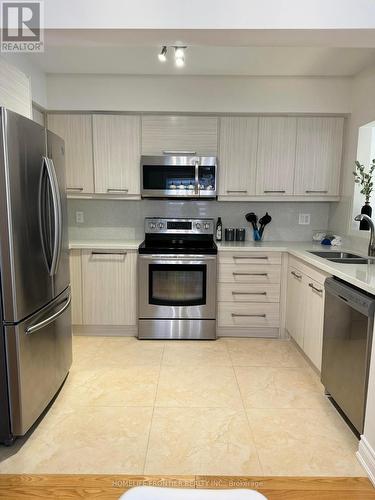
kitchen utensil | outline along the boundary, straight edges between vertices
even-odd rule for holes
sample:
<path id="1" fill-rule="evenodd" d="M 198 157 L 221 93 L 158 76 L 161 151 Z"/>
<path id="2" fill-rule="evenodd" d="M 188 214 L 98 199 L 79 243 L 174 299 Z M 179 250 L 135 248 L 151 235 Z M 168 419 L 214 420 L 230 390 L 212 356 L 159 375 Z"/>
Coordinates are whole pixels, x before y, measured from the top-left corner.
<path id="1" fill-rule="evenodd" d="M 244 228 L 237 228 L 236 231 L 236 241 L 245 241 L 246 229 Z"/>
<path id="2" fill-rule="evenodd" d="M 260 219 L 259 220 L 260 226 L 259 233 L 261 239 L 262 237 L 265 226 L 271 222 L 272 221 L 272 217 L 266 211 L 266 214 Z"/>
<path id="3" fill-rule="evenodd" d="M 254 230 L 258 230 L 257 224 L 258 220 L 258 218 L 256 214 L 252 212 L 251 212 L 247 214 L 246 215 L 245 217 L 248 222 L 252 224 Z"/>
<path id="4" fill-rule="evenodd" d="M 225 228 L 225 241 L 234 241 L 235 239 L 235 229 L 233 228 Z"/>

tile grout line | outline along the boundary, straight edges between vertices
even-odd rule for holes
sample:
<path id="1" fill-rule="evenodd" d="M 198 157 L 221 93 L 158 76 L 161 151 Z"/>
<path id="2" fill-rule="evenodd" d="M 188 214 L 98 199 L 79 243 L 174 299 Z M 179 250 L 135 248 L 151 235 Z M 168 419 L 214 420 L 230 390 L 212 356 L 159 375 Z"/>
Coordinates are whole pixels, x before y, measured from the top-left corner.
<path id="1" fill-rule="evenodd" d="M 244 401 L 243 399 L 241 390 L 234 364 L 231 356 L 230 355 L 229 349 L 228 348 L 229 355 L 232 362 L 232 368 L 237 385 L 240 395 L 242 405 L 246 420 L 252 439 L 253 443 L 261 470 L 262 471 L 262 475 L 264 475 L 264 470 L 262 462 L 261 462 L 259 453 L 258 448 L 256 444 L 253 430 L 250 424 L 250 421 L 246 410 Z"/>
<path id="2" fill-rule="evenodd" d="M 164 343 L 160 361 L 158 378 L 157 380 L 154 398 L 154 402 L 153 403 L 149 430 L 146 448 L 145 455 L 145 457 L 143 465 L 143 476 L 145 473 L 145 468 L 146 466 L 150 440 L 153 421 L 155 409 L 155 406 L 157 395 L 161 372 L 163 363 L 164 355 L 166 347 Z"/>

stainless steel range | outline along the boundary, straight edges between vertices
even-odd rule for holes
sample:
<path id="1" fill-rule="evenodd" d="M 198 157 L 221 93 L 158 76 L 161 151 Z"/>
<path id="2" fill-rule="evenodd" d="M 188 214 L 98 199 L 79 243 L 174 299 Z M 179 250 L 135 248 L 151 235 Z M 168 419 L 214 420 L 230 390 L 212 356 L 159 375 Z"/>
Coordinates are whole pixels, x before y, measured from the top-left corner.
<path id="1" fill-rule="evenodd" d="M 213 238 L 214 230 L 214 219 L 181 219 L 145 218 L 145 240 L 139 247 L 138 291 L 139 297 L 139 339 L 216 339 L 216 288 L 217 248 Z"/>

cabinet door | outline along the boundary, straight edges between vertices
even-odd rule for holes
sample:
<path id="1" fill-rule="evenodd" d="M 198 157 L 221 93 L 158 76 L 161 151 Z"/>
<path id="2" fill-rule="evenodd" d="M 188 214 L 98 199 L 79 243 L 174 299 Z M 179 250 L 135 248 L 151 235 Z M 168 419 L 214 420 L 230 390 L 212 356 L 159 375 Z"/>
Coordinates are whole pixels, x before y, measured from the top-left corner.
<path id="1" fill-rule="evenodd" d="M 343 125 L 345 119 L 334 117 L 305 117 L 297 119 L 297 132 L 295 170 L 294 195 L 320 196 L 339 195 L 339 190 L 340 172 L 342 153 Z"/>
<path id="2" fill-rule="evenodd" d="M 305 284 L 306 292 L 306 302 L 307 306 L 305 312 L 304 335 L 304 339 L 303 348 L 305 353 L 319 370 L 321 370 L 322 354 L 323 325 L 324 315 L 324 286 L 321 284 L 307 277 L 307 280 Z"/>
<path id="3" fill-rule="evenodd" d="M 81 261 L 81 250 L 76 249 L 70 251 L 70 282 L 71 286 L 72 306 L 72 325 L 78 325 L 82 324 L 82 284 Z"/>
<path id="4" fill-rule="evenodd" d="M 95 192 L 99 193 L 131 195 L 140 195 L 140 116 L 113 115 L 93 115 L 94 168 L 95 170 Z"/>
<path id="5" fill-rule="evenodd" d="M 302 273 L 291 267 L 288 267 L 287 294 L 286 328 L 289 333 L 300 347 L 303 348 L 304 326 L 305 294 L 305 287 L 303 281 L 304 277 Z"/>
<path id="6" fill-rule="evenodd" d="M 183 116 L 151 115 L 142 117 L 142 154 L 147 155 L 161 155 L 166 151 L 186 152 L 192 154 L 213 156 L 217 156 L 217 123 L 218 119 L 215 117 L 193 116 Z"/>
<path id="7" fill-rule="evenodd" d="M 55 133 L 64 139 L 65 143 L 66 173 L 66 189 L 68 194 L 93 193 L 94 189 L 93 157 L 92 148 L 92 119 L 91 115 L 68 114 L 49 114 L 47 119 L 48 121 L 48 129 Z"/>
<path id="8" fill-rule="evenodd" d="M 258 123 L 259 119 L 256 117 L 222 117 L 220 121 L 219 160 L 219 195 L 223 196 L 240 198 L 255 194 L 256 160 L 257 152 L 258 130 Z"/>
<path id="9" fill-rule="evenodd" d="M 136 271 L 137 253 L 133 251 L 92 251 L 82 250 L 82 257 L 83 312 L 83 324 L 88 325 L 136 325 Z"/>
<path id="10" fill-rule="evenodd" d="M 259 131 L 257 161 L 256 190 L 256 195 L 271 196 L 293 195 L 294 168 L 295 162 L 296 134 L 296 129 L 297 119 L 293 117 L 261 117 L 259 120 Z"/>

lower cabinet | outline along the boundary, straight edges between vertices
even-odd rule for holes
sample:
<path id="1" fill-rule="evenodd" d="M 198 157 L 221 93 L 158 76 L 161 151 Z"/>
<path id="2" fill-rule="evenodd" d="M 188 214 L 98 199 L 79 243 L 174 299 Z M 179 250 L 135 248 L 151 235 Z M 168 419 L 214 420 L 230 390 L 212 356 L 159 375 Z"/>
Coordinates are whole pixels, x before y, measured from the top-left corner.
<path id="1" fill-rule="evenodd" d="M 81 250 L 75 249 L 70 251 L 70 282 L 71 286 L 72 308 L 72 325 L 82 325 L 82 280 L 81 257 Z"/>
<path id="2" fill-rule="evenodd" d="M 287 291 L 286 328 L 290 335 L 296 342 L 319 371 L 321 369 L 324 309 L 324 281 L 328 275 L 317 270 L 295 259 L 290 259 L 288 268 Z"/>
<path id="3" fill-rule="evenodd" d="M 137 251 L 133 250 L 73 250 L 70 255 L 73 311 L 73 324 L 78 325 L 121 326 L 136 327 L 137 319 L 136 297 Z"/>
<path id="4" fill-rule="evenodd" d="M 218 285 L 218 335 L 227 336 L 262 337 L 279 337 L 280 317 L 279 305 L 280 299 L 281 257 L 281 252 L 230 252 L 222 250 L 219 254 Z"/>

